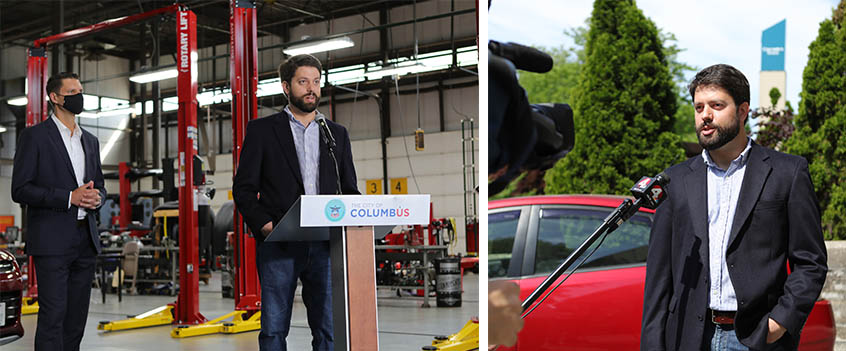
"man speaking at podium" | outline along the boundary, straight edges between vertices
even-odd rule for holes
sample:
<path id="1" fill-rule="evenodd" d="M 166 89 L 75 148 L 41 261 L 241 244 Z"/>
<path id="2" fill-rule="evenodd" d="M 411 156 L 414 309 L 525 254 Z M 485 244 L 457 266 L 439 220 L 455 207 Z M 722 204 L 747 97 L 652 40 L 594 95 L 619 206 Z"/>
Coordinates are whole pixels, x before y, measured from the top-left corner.
<path id="1" fill-rule="evenodd" d="M 319 103 L 322 64 L 312 55 L 296 55 L 283 62 L 278 69 L 283 90 L 289 101 L 283 112 L 251 121 L 248 125 L 233 186 L 233 195 L 237 208 L 258 241 L 256 258 L 261 290 L 261 331 L 259 335 L 260 350 L 287 350 L 286 338 L 289 332 L 292 308 L 298 277 L 302 283 L 302 297 L 312 335 L 312 350 L 333 350 L 332 297 L 329 242 L 325 241 L 293 242 L 272 242 L 263 240 L 301 195 L 336 194 L 359 194 L 348 134 L 344 127 L 328 120 L 326 125 L 336 141 L 337 174 L 324 137 L 326 131 L 321 129 L 316 120 L 325 117 L 316 109 Z"/>

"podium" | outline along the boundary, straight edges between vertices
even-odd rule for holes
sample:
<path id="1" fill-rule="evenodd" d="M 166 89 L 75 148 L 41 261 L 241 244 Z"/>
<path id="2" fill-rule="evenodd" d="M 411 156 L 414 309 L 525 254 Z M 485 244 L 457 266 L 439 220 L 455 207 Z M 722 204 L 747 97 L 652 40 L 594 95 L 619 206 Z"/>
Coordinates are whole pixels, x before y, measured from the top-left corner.
<path id="1" fill-rule="evenodd" d="M 329 240 L 331 260 L 334 342 L 334 351 L 367 351 L 378 350 L 378 318 L 376 293 L 374 237 L 382 237 L 396 225 L 429 224 L 430 195 L 303 195 L 295 203 L 265 240 L 270 241 L 312 241 Z M 342 231 L 330 231 L 329 227 L 341 227 Z"/>

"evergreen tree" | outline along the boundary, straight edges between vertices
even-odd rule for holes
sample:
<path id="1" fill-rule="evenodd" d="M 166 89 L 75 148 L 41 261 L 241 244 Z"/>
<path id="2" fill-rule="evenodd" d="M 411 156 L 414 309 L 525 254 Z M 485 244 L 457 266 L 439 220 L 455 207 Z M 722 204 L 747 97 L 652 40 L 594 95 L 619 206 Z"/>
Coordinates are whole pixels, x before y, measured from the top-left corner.
<path id="1" fill-rule="evenodd" d="M 808 62 L 804 70 L 799 115 L 795 118 L 796 130 L 786 144 L 787 152 L 805 157 L 809 162 L 810 173 L 819 200 L 822 213 L 822 225 L 826 239 L 846 239 L 846 79 L 843 74 L 846 70 L 846 29 L 843 17 L 846 10 L 846 0 L 841 0 L 832 19 L 823 21 L 820 25 L 817 38 L 810 44 Z"/>
<path id="2" fill-rule="evenodd" d="M 546 194 L 569 193 L 585 193 L 628 194 L 631 186 L 643 175 L 654 175 L 684 156 L 679 144 L 679 137 L 672 133 L 677 107 L 677 95 L 662 41 L 654 24 L 641 13 L 632 0 L 597 0 L 594 4 L 585 50 L 585 63 L 582 67 L 578 86 L 575 92 L 576 143 L 574 150 L 545 174 Z"/>

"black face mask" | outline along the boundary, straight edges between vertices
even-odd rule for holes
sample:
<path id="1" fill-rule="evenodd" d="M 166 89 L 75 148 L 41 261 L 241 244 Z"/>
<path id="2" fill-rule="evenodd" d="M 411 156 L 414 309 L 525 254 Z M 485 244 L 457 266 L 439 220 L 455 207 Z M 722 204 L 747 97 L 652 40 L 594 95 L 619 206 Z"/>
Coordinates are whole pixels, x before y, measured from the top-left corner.
<path id="1" fill-rule="evenodd" d="M 83 110 L 84 101 L 82 92 L 74 95 L 64 95 L 64 103 L 62 106 L 67 110 L 75 115 L 80 114 Z"/>

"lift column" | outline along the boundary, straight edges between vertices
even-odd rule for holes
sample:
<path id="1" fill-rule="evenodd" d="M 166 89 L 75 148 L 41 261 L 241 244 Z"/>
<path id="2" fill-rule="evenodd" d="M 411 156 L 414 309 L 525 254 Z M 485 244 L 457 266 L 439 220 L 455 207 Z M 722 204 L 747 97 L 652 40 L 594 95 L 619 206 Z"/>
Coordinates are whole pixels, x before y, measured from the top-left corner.
<path id="1" fill-rule="evenodd" d="M 257 117 L 257 99 L 256 95 L 258 79 L 257 66 L 257 32 L 255 7 L 252 1 L 240 0 L 231 0 L 230 35 L 230 75 L 232 98 L 231 104 L 233 139 L 233 174 L 237 171 L 247 123 Z M 253 313 L 260 310 L 261 305 L 260 294 L 260 286 L 255 262 L 256 240 L 246 227 L 242 217 L 236 208 L 233 215 L 235 244 L 235 282 L 234 287 L 235 309 Z"/>
<path id="2" fill-rule="evenodd" d="M 178 129 L 179 151 L 178 161 L 179 201 L 179 243 L 180 289 L 175 309 L 174 324 L 196 324 L 205 322 L 205 318 L 199 311 L 198 275 L 199 271 L 198 228 L 198 191 L 194 183 L 193 159 L 198 152 L 197 103 L 196 97 L 198 88 L 197 77 L 196 15 L 192 12 L 181 8 L 177 13 L 177 43 L 178 95 L 179 106 L 178 113 Z"/>
<path id="3" fill-rule="evenodd" d="M 47 103 L 46 84 L 48 76 L 47 73 L 47 66 L 46 47 L 43 46 L 30 48 L 28 52 L 27 75 L 27 99 L 28 97 L 26 127 L 34 126 L 47 118 Z M 42 103 L 33 103 L 38 101 Z"/>
<path id="4" fill-rule="evenodd" d="M 28 52 L 27 73 L 27 96 L 28 100 L 27 107 L 26 128 L 31 127 L 41 122 L 47 118 L 46 82 L 47 80 L 47 66 L 46 47 L 31 47 Z M 24 309 L 23 314 L 30 314 L 38 312 L 38 305 L 35 305 L 38 293 L 36 274 L 32 256 L 29 255 L 27 268 L 29 278 L 27 282 L 27 292 L 24 298 Z M 31 103 L 39 100 L 42 103 Z M 26 215 L 23 220 L 26 221 Z"/>

